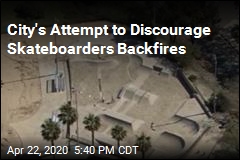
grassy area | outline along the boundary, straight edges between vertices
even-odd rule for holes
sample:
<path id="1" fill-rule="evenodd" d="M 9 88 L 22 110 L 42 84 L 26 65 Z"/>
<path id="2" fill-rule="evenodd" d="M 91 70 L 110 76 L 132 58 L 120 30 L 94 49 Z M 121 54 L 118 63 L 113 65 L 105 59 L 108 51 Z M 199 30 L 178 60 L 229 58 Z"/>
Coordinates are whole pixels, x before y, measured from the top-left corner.
<path id="1" fill-rule="evenodd" d="M 220 139 L 221 147 L 220 149 L 216 150 L 214 154 L 216 159 L 225 159 L 232 158 L 234 159 L 239 158 L 239 122 L 238 117 L 232 117 L 230 120 L 229 124 L 227 125 L 226 130 L 221 140 Z"/>

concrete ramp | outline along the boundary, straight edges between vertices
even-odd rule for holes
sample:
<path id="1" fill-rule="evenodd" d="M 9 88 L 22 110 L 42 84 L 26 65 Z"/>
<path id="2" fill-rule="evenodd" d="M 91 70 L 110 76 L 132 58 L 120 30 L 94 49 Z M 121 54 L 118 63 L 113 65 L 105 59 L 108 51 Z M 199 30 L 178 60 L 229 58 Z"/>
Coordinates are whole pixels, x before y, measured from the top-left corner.
<path id="1" fill-rule="evenodd" d="M 195 121 L 186 117 L 178 116 L 180 115 L 175 115 L 174 118 L 182 128 L 183 129 L 188 133 L 191 134 L 196 134 L 200 129 L 200 128 L 199 124 Z"/>
<path id="2" fill-rule="evenodd" d="M 166 131 L 160 134 L 160 138 L 159 139 L 161 144 L 160 144 L 163 149 L 164 150 L 169 152 L 169 154 L 174 153 L 182 153 L 180 152 L 184 149 L 185 145 L 185 142 L 183 138 L 173 133 Z"/>
<path id="3" fill-rule="evenodd" d="M 78 137 L 76 135 L 72 135 L 69 139 L 72 141 L 76 142 L 80 142 L 79 143 L 87 146 L 91 146 L 92 145 L 92 141 L 91 140 L 84 137 L 80 137 L 82 136 Z M 99 145 L 97 144 L 95 143 L 95 145 Z"/>
<path id="4" fill-rule="evenodd" d="M 148 101 L 146 102 L 152 105 L 153 105 L 156 100 L 157 100 L 158 96 L 150 93 L 144 90 L 140 89 L 136 86 L 132 85 L 128 85 L 122 93 L 121 93 L 123 98 L 130 100 L 137 101 L 135 102 L 140 103 L 142 101 Z"/>
<path id="5" fill-rule="evenodd" d="M 118 124 L 119 125 L 123 126 L 126 130 L 133 131 L 134 131 L 138 130 L 140 126 L 144 124 L 144 121 L 135 119 L 125 115 L 115 112 L 111 112 L 109 113 L 104 113 L 99 115 L 99 117 L 102 119 L 102 123 L 106 123 L 108 126 L 109 127 L 113 127 Z"/>
<path id="6" fill-rule="evenodd" d="M 111 136 L 104 134 L 99 133 L 95 135 L 95 139 L 98 143 L 100 146 L 116 146 L 117 144 L 116 140 L 114 140 Z"/>

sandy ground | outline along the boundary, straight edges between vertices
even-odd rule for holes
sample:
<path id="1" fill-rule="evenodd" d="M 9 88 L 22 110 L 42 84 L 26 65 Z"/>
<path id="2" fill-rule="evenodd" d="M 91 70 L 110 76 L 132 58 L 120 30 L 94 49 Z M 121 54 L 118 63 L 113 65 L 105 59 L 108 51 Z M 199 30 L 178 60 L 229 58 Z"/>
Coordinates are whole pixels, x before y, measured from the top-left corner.
<path id="1" fill-rule="evenodd" d="M 2 109 L 1 124 L 1 137 L 4 147 L 7 144 L 18 146 L 21 144 L 19 137 L 15 129 L 8 125 L 11 123 L 18 122 L 26 119 L 34 115 L 39 108 L 41 103 L 41 88 L 40 81 L 37 77 L 39 76 L 38 67 L 38 61 L 36 56 L 8 55 L 6 52 L 7 48 L 7 43 L 12 42 L 12 37 L 6 35 L 2 35 L 1 38 L 2 39 L 1 46 L 1 79 L 4 84 L 1 90 L 1 111 Z M 19 41 L 21 40 L 26 41 L 25 37 L 17 37 L 13 40 Z"/>

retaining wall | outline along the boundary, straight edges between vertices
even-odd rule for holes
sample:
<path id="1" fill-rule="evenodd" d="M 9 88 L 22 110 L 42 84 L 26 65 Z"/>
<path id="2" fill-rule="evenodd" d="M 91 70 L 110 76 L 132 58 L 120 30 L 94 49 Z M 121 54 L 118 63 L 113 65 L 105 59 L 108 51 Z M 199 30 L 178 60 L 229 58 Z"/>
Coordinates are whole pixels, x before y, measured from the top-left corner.
<path id="1" fill-rule="evenodd" d="M 195 88 L 190 81 L 186 76 L 183 71 L 182 69 L 177 69 L 176 74 L 177 79 L 179 80 L 188 93 L 190 97 L 191 98 L 195 98 L 201 107 L 208 117 L 211 117 L 212 116 L 211 113 L 205 103 L 205 101 L 200 95 L 202 94 L 197 90 Z"/>

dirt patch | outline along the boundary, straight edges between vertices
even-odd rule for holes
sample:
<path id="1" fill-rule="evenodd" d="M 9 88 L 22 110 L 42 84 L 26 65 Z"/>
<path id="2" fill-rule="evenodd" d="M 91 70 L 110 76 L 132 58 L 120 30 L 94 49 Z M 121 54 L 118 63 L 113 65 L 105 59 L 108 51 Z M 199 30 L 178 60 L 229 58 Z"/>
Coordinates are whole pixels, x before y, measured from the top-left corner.
<path id="1" fill-rule="evenodd" d="M 1 156 L 7 155 L 6 154 L 6 153 L 8 149 L 9 146 L 16 147 L 22 147 L 22 145 L 20 137 L 19 137 L 17 132 L 10 126 L 9 125 L 1 124 Z"/>
<path id="2" fill-rule="evenodd" d="M 10 122 L 12 122 L 21 121 L 29 118 L 37 112 L 40 107 L 41 103 L 40 101 L 35 101 L 37 102 L 33 102 L 33 103 L 26 106 L 21 106 L 17 108 L 15 108 L 11 110 L 10 111 Z"/>
<path id="3" fill-rule="evenodd" d="M 37 55 L 28 55 L 30 56 L 22 55 L 9 55 L 7 52 L 7 44 L 12 41 L 9 35 L 1 35 L 1 38 L 5 40 L 1 42 L 1 79 L 3 83 L 1 90 L 1 96 L 2 100 L 1 103 L 2 107 L 3 115 L 2 121 L 8 125 L 9 123 L 16 122 L 26 119 L 33 115 L 39 108 L 41 103 L 41 85 L 39 77 L 40 76 L 39 71 L 39 64 Z M 19 41 L 26 45 L 31 45 L 32 41 L 22 36 L 16 36 L 13 41 Z"/>

